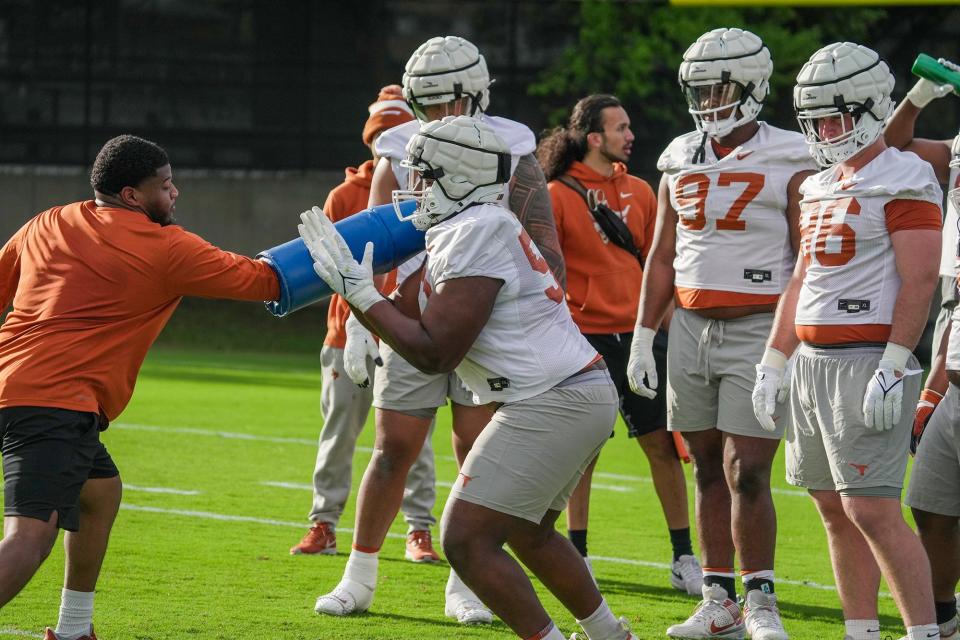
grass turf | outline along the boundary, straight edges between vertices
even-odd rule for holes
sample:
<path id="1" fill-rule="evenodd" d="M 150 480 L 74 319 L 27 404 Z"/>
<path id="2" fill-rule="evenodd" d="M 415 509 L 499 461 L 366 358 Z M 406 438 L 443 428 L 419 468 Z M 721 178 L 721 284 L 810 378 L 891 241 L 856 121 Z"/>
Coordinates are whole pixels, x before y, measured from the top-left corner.
<path id="1" fill-rule="evenodd" d="M 312 609 L 316 596 L 333 588 L 343 571 L 353 522 L 354 494 L 340 523 L 339 556 L 289 556 L 288 549 L 306 532 L 316 437 L 322 424 L 319 412 L 319 356 L 271 355 L 156 349 L 145 363 L 132 404 L 102 437 L 121 470 L 127 489 L 98 588 L 94 622 L 100 639 L 275 639 L 511 638 L 513 634 L 501 623 L 479 628 L 462 627 L 443 617 L 443 590 L 448 566 L 415 565 L 402 559 L 405 525 L 399 517 L 382 551 L 377 593 L 370 613 L 344 619 L 317 616 Z M 589 544 L 599 585 L 616 615 L 627 616 L 638 638 L 662 638 L 666 627 L 688 617 L 697 601 L 670 588 L 665 564 L 670 560 L 670 543 L 644 457 L 619 424 L 600 460 L 593 493 Z M 842 618 L 836 592 L 820 586 L 833 584 L 822 526 L 810 500 L 784 483 L 782 447 L 773 472 L 778 521 L 777 586 L 785 626 L 794 640 L 843 638 Z M 39 637 L 43 626 L 56 624 L 63 567 L 62 547 L 58 545 L 29 585 L 0 612 L 0 637 Z M 452 482 L 457 474 L 451 453 L 449 412 L 441 409 L 434 438 L 438 482 Z M 566 635 L 579 630 L 571 615 L 534 580 L 545 606 Z M 880 598 L 883 636 L 899 637 L 904 630 L 890 597 Z M 354 463 L 354 492 L 358 485 L 373 441 L 372 419 L 361 437 Z M 439 485 L 436 513 L 438 517 L 448 489 Z M 267 482 L 302 485 L 299 489 L 270 486 Z"/>

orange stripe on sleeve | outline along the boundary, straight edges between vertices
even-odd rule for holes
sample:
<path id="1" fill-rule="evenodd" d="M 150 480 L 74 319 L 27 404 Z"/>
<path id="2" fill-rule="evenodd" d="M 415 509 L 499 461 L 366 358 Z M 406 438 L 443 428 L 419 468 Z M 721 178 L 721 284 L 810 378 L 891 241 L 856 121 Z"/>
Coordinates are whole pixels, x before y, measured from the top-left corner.
<path id="1" fill-rule="evenodd" d="M 942 225 L 942 212 L 939 205 L 925 201 L 904 199 L 896 199 L 887 203 L 884 208 L 888 233 L 892 234 L 898 231 L 911 230 L 940 230 Z"/>

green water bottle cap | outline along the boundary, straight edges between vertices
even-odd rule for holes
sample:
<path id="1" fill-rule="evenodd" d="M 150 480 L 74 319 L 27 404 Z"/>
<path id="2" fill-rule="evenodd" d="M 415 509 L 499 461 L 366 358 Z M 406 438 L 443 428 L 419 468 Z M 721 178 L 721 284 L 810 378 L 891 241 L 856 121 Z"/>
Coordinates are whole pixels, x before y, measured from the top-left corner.
<path id="1" fill-rule="evenodd" d="M 953 86 L 955 91 L 960 95 L 960 72 L 950 68 L 928 55 L 921 53 L 917 57 L 912 67 L 912 72 L 918 76 L 939 84 L 949 84 Z"/>

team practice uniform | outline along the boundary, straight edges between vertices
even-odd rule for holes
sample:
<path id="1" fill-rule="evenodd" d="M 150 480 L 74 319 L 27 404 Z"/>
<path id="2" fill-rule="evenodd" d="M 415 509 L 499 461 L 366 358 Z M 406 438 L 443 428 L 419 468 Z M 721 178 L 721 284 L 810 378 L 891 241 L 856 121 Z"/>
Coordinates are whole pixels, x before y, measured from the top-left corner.
<path id="1" fill-rule="evenodd" d="M 903 396 L 900 422 L 891 430 L 878 430 L 866 427 L 862 408 L 865 389 L 878 366 L 891 330 L 894 307 L 901 286 L 890 235 L 903 230 L 940 229 L 942 194 L 931 166 L 913 154 L 888 148 L 848 179 L 838 180 L 838 168 L 829 168 L 806 179 L 802 185 L 801 253 L 808 266 L 798 299 L 795 319 L 797 336 L 801 339 L 791 384 L 790 403 L 793 427 L 787 437 L 787 482 L 812 490 L 837 490 L 846 495 L 900 497 L 912 424 L 920 387 L 920 367 L 914 355 L 909 358 L 903 381 Z"/>
<path id="2" fill-rule="evenodd" d="M 958 302 L 958 293 L 956 284 L 957 272 L 956 258 L 960 244 L 960 212 L 952 199 L 948 198 L 943 227 L 942 246 L 940 268 L 940 279 L 941 305 L 936 322 L 932 343 L 934 352 L 939 348 L 947 324 Z M 948 189 L 960 187 L 960 167 L 952 166 L 950 169 Z M 951 151 L 951 161 L 957 161 L 960 157 L 960 133 L 954 139 Z"/>
<path id="3" fill-rule="evenodd" d="M 332 295 L 328 309 L 327 332 L 321 352 L 321 413 L 324 423 L 320 437 L 313 479 L 313 503 L 309 517 L 310 522 L 326 522 L 336 526 L 349 496 L 352 479 L 352 463 L 357 440 L 366 422 L 373 395 L 371 387 L 359 387 L 344 374 L 343 353 L 346 341 L 345 324 L 349 314 L 349 306 L 340 295 Z M 435 500 L 435 479 L 432 444 L 428 437 L 408 476 L 401 509 L 407 522 L 414 530 L 425 529 L 435 521 L 431 513 Z M 324 213 L 335 223 L 367 208 L 374 167 L 372 159 L 355 168 L 347 168 L 344 182 L 331 191 L 323 207 Z M 371 380 L 378 374 L 372 362 L 368 360 L 368 372 Z"/>
<path id="4" fill-rule="evenodd" d="M 380 348 L 383 364 L 373 380 L 373 407 L 390 410 L 425 418 L 433 417 L 438 407 L 445 405 L 448 397 L 456 404 L 470 406 L 474 404 L 472 393 L 467 390 L 455 373 L 445 374 L 425 374 L 408 363 L 385 343 L 381 343 Z M 409 170 L 399 164 L 407 157 L 406 145 L 420 130 L 420 121 L 412 121 L 387 130 L 376 140 L 376 152 L 379 157 L 389 159 L 397 184 L 403 187 L 408 184 Z M 524 125 L 504 118 L 481 115 L 477 119 L 491 127 L 496 134 L 509 145 L 512 156 L 511 176 L 520 158 L 535 151 L 535 139 L 533 133 Z M 401 283 L 423 265 L 425 254 L 421 253 L 400 265 L 397 271 L 397 282 Z"/>
<path id="5" fill-rule="evenodd" d="M 143 358 L 185 294 L 256 301 L 278 299 L 278 280 L 268 264 L 222 250 L 177 225 L 161 226 L 141 213 L 86 201 L 51 208 L 26 223 L 0 251 L 0 308 L 14 307 L 0 328 L 0 435 L 2 439 L 5 517 L 24 516 L 47 521 L 56 510 L 58 527 L 75 532 L 79 525 L 78 495 L 87 478 L 111 478 L 119 473 L 98 434 L 127 407 Z"/>
<path id="6" fill-rule="evenodd" d="M 923 433 L 912 469 L 910 482 L 904 501 L 911 508 L 947 516 L 960 517 L 960 389 L 951 381 L 943 398 L 934 411 Z M 955 308 L 953 315 L 945 367 L 949 371 L 960 372 L 960 308 Z"/>
<path id="7" fill-rule="evenodd" d="M 502 403 L 472 447 L 450 496 L 539 524 L 548 510 L 562 510 L 583 472 L 603 444 L 615 418 L 618 401 L 616 390 L 598 354 L 580 334 L 564 302 L 563 293 L 540 253 L 514 215 L 498 205 L 476 204 L 427 230 L 427 262 L 423 277 L 421 309 L 425 307 L 432 291 L 443 281 L 466 277 L 485 277 L 504 281 L 487 322 L 456 371 L 477 404 Z"/>
<path id="8" fill-rule="evenodd" d="M 566 301 L 575 322 L 588 341 L 604 358 L 621 397 L 620 411 L 630 437 L 641 436 L 666 426 L 666 401 L 662 393 L 652 400 L 640 397 L 627 387 L 626 370 L 639 301 L 643 270 L 637 258 L 610 241 L 593 218 L 582 196 L 560 180 L 553 180 L 548 184 L 558 237 L 567 269 Z M 598 201 L 606 205 L 623 220 L 643 256 L 649 256 L 656 220 L 656 198 L 650 185 L 641 179 L 628 174 L 623 163 L 615 162 L 612 176 L 603 176 L 580 161 L 574 161 L 565 175 L 580 182 L 583 187 L 594 192 Z M 654 342 L 658 373 L 666 377 L 666 333 L 659 332 Z"/>
<path id="9" fill-rule="evenodd" d="M 794 264 L 787 214 L 787 184 L 796 173 L 814 168 L 802 135 L 759 122 L 759 130 L 750 140 L 731 150 L 719 149 L 712 144 L 705 145 L 703 163 L 692 162 L 704 135 L 696 131 L 674 139 L 658 160 L 658 168 L 667 176 L 671 203 L 679 218 L 676 229 L 675 286 L 676 309 L 669 330 L 667 377 L 668 422 L 670 431 L 691 432 L 715 428 L 736 435 L 769 438 L 783 437 L 786 411 L 778 408 L 777 430 L 767 433 L 753 414 L 751 397 L 755 378 L 754 364 L 763 356 L 765 339 L 773 323 L 773 312 L 757 313 L 730 320 L 709 319 L 696 313 L 700 309 L 775 304 L 790 278 Z"/>

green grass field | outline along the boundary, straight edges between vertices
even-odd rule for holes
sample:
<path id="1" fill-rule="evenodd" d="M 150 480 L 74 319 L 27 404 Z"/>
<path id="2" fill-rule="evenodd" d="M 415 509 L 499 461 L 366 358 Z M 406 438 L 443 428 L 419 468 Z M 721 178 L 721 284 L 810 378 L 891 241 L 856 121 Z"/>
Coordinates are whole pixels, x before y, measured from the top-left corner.
<path id="1" fill-rule="evenodd" d="M 103 436 L 126 482 L 124 500 L 98 589 L 94 621 L 100 639 L 277 639 L 510 638 L 514 635 L 502 624 L 465 629 L 443 617 L 443 592 L 448 566 L 421 566 L 403 560 L 403 521 L 398 519 L 382 551 L 377 595 L 370 613 L 345 619 L 316 616 L 312 609 L 316 597 L 336 585 L 346 561 L 355 504 L 351 498 L 341 523 L 339 556 L 289 556 L 288 550 L 306 530 L 316 438 L 321 426 L 319 411 L 319 356 L 233 355 L 157 348 L 145 364 L 131 405 Z M 590 548 L 599 585 L 617 615 L 627 616 L 638 638 L 662 638 L 666 627 L 689 616 L 696 600 L 670 589 L 666 568 L 671 548 L 643 454 L 618 426 L 618 435 L 607 444 L 600 461 L 592 500 Z M 785 626 L 795 640 L 843 638 L 843 625 L 820 521 L 809 498 L 784 483 L 781 451 L 775 470 L 775 497 L 779 518 L 777 585 Z M 26 589 L 0 613 L 0 637 L 39 637 L 44 626 L 56 624 L 64 558 L 59 545 Z M 433 441 L 437 454 L 438 515 L 456 473 L 450 446 L 449 411 L 441 411 Z M 892 601 L 886 594 L 881 599 L 882 634 L 897 638 L 904 632 Z M 572 617 L 538 584 L 545 605 L 565 635 L 579 630 Z M 361 439 L 354 466 L 354 489 L 366 464 L 373 437 L 372 420 Z"/>

